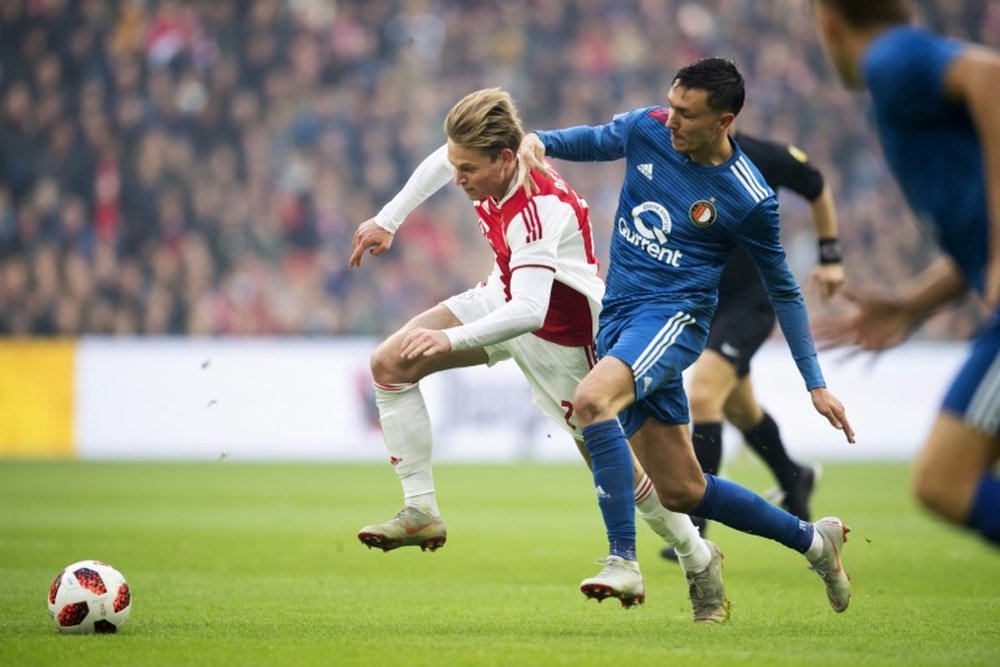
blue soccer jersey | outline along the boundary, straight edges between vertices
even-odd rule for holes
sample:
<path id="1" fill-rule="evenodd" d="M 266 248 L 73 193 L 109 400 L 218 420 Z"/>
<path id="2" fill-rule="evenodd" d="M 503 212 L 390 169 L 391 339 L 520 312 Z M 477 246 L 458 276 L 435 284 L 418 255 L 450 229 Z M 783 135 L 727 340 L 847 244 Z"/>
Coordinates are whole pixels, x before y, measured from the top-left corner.
<path id="1" fill-rule="evenodd" d="M 626 158 L 626 171 L 610 242 L 610 261 L 601 320 L 602 329 L 654 309 L 672 318 L 661 332 L 664 338 L 678 338 L 678 331 L 688 326 L 701 329 L 680 366 L 691 362 L 701 351 L 715 309 L 721 272 L 734 246 L 741 245 L 750 253 L 758 267 L 793 356 L 808 388 L 825 386 L 816 357 L 801 291 L 788 267 L 779 235 L 778 208 L 774 194 L 758 171 L 734 142 L 732 157 L 720 166 L 698 165 L 673 149 L 666 123 L 669 110 L 660 106 L 634 110 L 616 117 L 609 124 L 538 132 L 549 156 L 576 161 L 605 161 Z M 642 384 L 637 385 L 637 396 L 642 398 Z"/>
<path id="2" fill-rule="evenodd" d="M 873 114 L 886 160 L 917 218 L 955 262 L 968 285 L 981 293 L 984 288 L 984 273 L 989 251 L 989 221 L 983 153 L 977 131 L 966 107 L 946 99 L 943 85 L 948 67 L 962 52 L 965 44 L 908 25 L 885 31 L 871 43 L 863 59 L 864 79 L 872 94 Z M 977 336 L 970 354 L 948 389 L 942 404 L 943 409 L 961 416 L 968 425 L 993 435 L 1000 435 L 1000 367 L 996 364 L 1000 348 L 1000 310 Z"/>
<path id="3" fill-rule="evenodd" d="M 874 120 L 886 160 L 904 195 L 924 226 L 959 267 L 968 285 L 980 292 L 983 288 L 983 275 L 988 253 L 988 220 L 983 157 L 974 125 L 967 109 L 946 99 L 943 87 L 945 71 L 965 47 L 961 42 L 941 37 L 922 29 L 904 26 L 887 30 L 873 41 L 863 58 L 863 74 L 872 97 Z"/>

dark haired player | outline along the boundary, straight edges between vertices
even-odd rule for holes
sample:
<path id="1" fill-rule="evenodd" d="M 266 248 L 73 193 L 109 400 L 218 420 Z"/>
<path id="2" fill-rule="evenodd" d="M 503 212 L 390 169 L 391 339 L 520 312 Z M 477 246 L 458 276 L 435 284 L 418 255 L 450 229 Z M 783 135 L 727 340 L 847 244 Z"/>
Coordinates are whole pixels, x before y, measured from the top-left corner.
<path id="1" fill-rule="evenodd" d="M 746 488 L 702 472 L 690 441 L 688 406 L 680 374 L 703 352 L 717 301 L 719 280 L 726 260 L 737 245 L 747 249 L 758 268 L 815 409 L 853 442 L 854 434 L 839 400 L 826 389 L 811 337 L 801 292 L 789 269 L 780 241 L 776 198 L 756 168 L 727 133 L 744 103 L 744 78 L 732 62 L 709 57 L 680 69 L 668 92 L 669 106 L 634 109 L 601 126 L 583 126 L 526 135 L 519 149 L 528 167 L 544 171 L 543 155 L 580 161 L 626 160 L 625 175 L 610 244 L 610 258 L 597 338 L 599 361 L 578 386 L 572 401 L 589 451 L 621 451 L 617 460 L 603 459 L 602 466 L 630 467 L 626 437 L 652 481 L 664 507 L 715 520 L 745 532 L 768 537 L 804 554 L 825 583 L 828 600 L 835 611 L 846 611 L 850 596 L 850 581 L 840 561 L 847 528 L 839 518 L 827 517 L 813 524 L 799 520 Z M 627 489 L 612 489 L 610 503 L 601 505 L 607 525 L 626 525 L 635 509 Z"/>
<path id="2" fill-rule="evenodd" d="M 737 247 L 727 262 L 721 277 L 718 302 L 705 350 L 691 367 L 688 390 L 693 426 L 692 438 L 696 455 L 704 472 L 717 475 L 721 466 L 723 418 L 743 433 L 744 441 L 761 457 L 778 481 L 782 507 L 806 522 L 810 520 L 809 504 L 819 468 L 803 465 L 790 458 L 774 420 L 755 399 L 750 373 L 751 359 L 775 327 L 775 314 L 754 263 L 747 251 Z M 776 194 L 783 187 L 808 200 L 814 229 L 819 244 L 818 263 L 810 279 L 819 287 L 821 299 L 827 300 L 842 284 L 844 279 L 834 201 L 821 173 L 797 147 L 736 132 L 733 138 Z M 662 550 L 663 557 L 676 560 L 676 554 L 670 546 Z M 705 520 L 695 517 L 694 521 L 705 534 Z"/>

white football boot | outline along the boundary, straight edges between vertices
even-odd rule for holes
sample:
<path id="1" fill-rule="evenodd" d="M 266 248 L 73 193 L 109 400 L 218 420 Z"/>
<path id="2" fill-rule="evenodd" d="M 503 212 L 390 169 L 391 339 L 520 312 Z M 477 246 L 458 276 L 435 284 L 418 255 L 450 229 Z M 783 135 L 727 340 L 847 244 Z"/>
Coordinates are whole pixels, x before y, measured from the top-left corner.
<path id="1" fill-rule="evenodd" d="M 642 576 L 637 562 L 612 555 L 607 557 L 603 562 L 604 566 L 596 576 L 581 581 L 580 589 L 587 597 L 597 599 L 599 603 L 608 597 L 614 597 L 619 599 L 623 607 L 629 607 L 644 603 L 645 595 Z"/>
<path id="2" fill-rule="evenodd" d="M 811 567 L 824 581 L 829 602 L 834 611 L 840 613 L 847 609 L 851 594 L 850 576 L 843 567 L 841 560 L 841 553 L 850 529 L 842 520 L 836 517 L 826 517 L 815 522 L 814 529 L 821 535 L 823 542 L 822 554 L 817 558 L 811 561 Z"/>
<path id="3" fill-rule="evenodd" d="M 441 518 L 422 512 L 414 507 L 404 507 L 391 520 L 384 523 L 366 526 L 358 532 L 358 539 L 369 548 L 376 547 L 386 551 L 405 546 L 419 546 L 422 551 L 434 551 L 445 544 L 447 537 L 445 525 Z"/>

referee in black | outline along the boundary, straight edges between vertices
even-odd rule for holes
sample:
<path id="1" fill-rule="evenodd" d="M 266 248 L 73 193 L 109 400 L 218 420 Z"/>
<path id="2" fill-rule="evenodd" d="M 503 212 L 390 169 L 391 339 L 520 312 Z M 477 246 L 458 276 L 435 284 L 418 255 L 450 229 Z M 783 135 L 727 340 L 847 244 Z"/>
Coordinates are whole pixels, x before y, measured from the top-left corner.
<path id="1" fill-rule="evenodd" d="M 721 463 L 723 418 L 741 431 L 746 442 L 770 468 L 778 483 L 782 507 L 806 521 L 810 520 L 809 502 L 819 472 L 819 468 L 800 464 L 789 457 L 774 419 L 761 407 L 754 396 L 750 373 L 750 360 L 774 329 L 775 315 L 756 269 L 748 253 L 738 246 L 728 261 L 721 278 L 718 304 L 705 350 L 691 368 L 688 396 L 693 424 L 693 441 L 697 457 L 704 472 L 717 475 Z M 818 263 L 809 281 L 819 287 L 821 298 L 826 302 L 844 282 L 836 212 L 832 197 L 820 171 L 810 163 L 805 153 L 793 146 L 736 132 L 734 138 L 774 191 L 786 188 L 808 200 L 818 247 Z M 667 546 L 661 553 L 666 558 L 677 560 L 673 550 Z M 691 517 L 704 535 L 705 519 Z"/>

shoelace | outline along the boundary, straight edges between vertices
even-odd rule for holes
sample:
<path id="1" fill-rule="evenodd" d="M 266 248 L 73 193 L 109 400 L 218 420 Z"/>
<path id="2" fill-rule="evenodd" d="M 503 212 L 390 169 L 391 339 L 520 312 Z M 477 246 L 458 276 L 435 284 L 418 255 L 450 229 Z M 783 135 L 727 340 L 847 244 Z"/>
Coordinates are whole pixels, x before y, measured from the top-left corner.
<path id="1" fill-rule="evenodd" d="M 594 561 L 597 564 L 602 564 L 603 566 L 602 570 L 595 576 L 599 578 L 612 573 L 622 568 L 621 566 L 614 561 L 610 560 L 610 557 Z"/>
<path id="2" fill-rule="evenodd" d="M 414 519 L 419 519 L 425 517 L 430 518 L 430 515 L 425 514 L 417 509 L 407 506 L 397 512 L 394 518 L 403 520 Z"/>
<path id="3" fill-rule="evenodd" d="M 689 596 L 692 601 L 703 604 L 707 607 L 706 601 L 704 597 L 709 586 L 710 570 L 711 565 L 700 572 L 692 573 L 689 581 Z"/>
<path id="4" fill-rule="evenodd" d="M 611 555 L 602 559 L 595 560 L 595 564 L 601 564 L 604 566 L 600 572 L 596 576 L 597 578 L 621 571 L 627 571 L 631 572 L 631 568 L 626 565 L 627 561 L 611 560 Z"/>

